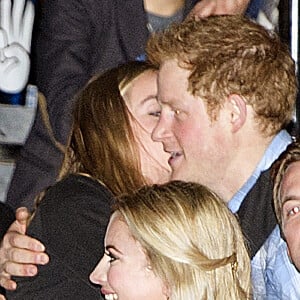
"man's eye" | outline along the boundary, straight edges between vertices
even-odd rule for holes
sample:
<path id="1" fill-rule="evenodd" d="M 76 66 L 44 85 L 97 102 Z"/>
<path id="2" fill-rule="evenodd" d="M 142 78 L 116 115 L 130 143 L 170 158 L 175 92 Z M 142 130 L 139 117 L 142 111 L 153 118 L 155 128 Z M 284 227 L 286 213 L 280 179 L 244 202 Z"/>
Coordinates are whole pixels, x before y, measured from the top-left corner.
<path id="1" fill-rule="evenodd" d="M 295 215 L 300 212 L 300 207 L 298 206 L 293 207 L 292 209 L 288 210 L 287 215 L 287 216 L 291 216 Z"/>

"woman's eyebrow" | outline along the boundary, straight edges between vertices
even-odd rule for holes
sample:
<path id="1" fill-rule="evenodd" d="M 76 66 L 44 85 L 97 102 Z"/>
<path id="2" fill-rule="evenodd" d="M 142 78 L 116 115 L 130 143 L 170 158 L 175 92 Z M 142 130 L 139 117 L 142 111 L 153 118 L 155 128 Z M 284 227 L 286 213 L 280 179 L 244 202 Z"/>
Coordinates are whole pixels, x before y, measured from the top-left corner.
<path id="1" fill-rule="evenodd" d="M 150 100 L 157 99 L 157 95 L 155 94 L 151 95 L 149 95 L 144 98 L 141 102 L 141 104 L 143 104 L 148 101 Z"/>
<path id="2" fill-rule="evenodd" d="M 121 254 L 123 254 L 120 250 L 113 245 L 108 245 L 104 248 L 108 251 L 111 249 L 112 249 Z"/>

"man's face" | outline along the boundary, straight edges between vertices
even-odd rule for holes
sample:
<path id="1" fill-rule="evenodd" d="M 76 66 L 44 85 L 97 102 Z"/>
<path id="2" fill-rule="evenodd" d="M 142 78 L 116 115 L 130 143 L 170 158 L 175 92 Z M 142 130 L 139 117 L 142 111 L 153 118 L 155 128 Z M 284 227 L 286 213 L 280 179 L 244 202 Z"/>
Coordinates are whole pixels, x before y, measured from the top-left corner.
<path id="1" fill-rule="evenodd" d="M 189 71 L 178 66 L 176 60 L 168 60 L 161 65 L 158 78 L 158 99 L 162 108 L 160 119 L 152 135 L 152 139 L 163 142 L 164 150 L 170 154 L 169 163 L 172 169 L 172 179 L 198 182 L 206 185 L 214 190 L 218 190 L 217 185 L 222 184 L 222 180 L 226 173 L 226 166 L 230 159 L 231 153 L 229 150 L 231 130 L 228 125 L 228 118 L 221 108 L 216 121 L 212 121 L 207 113 L 206 106 L 202 99 L 192 95 L 188 90 L 188 81 Z"/>
<path id="2" fill-rule="evenodd" d="M 282 210 L 282 227 L 288 246 L 289 255 L 298 269 L 300 271 L 300 161 L 291 164 L 287 169 L 282 181 L 280 194 L 283 205 Z"/>

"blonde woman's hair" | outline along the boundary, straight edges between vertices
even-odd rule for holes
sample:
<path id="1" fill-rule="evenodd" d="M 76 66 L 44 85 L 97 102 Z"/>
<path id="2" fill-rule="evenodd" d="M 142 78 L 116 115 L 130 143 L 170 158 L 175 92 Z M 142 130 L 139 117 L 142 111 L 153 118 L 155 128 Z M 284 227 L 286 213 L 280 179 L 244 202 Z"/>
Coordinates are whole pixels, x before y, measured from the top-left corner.
<path id="1" fill-rule="evenodd" d="M 131 194 L 120 197 L 116 207 L 121 216 L 128 225 L 133 236 L 143 247 L 149 259 L 149 263 L 154 272 L 166 283 L 170 290 L 170 300 L 195 299 L 228 299 L 233 300 L 250 298 L 250 260 L 244 242 L 243 236 L 237 220 L 218 196 L 205 187 L 195 183 L 187 183 L 179 181 L 174 181 L 166 184 L 144 187 Z"/>
<path id="2" fill-rule="evenodd" d="M 212 16 L 198 20 L 189 19 L 169 27 L 165 32 L 154 34 L 150 39 L 147 46 L 147 54 L 150 61 L 159 67 L 167 59 L 173 59 L 177 61 L 179 66 L 190 71 L 190 75 L 188 79 L 188 91 L 193 95 L 201 98 L 206 104 L 208 113 L 212 120 L 217 119 L 219 111 L 227 97 L 233 93 L 242 96 L 247 104 L 251 105 L 256 114 L 256 120 L 262 134 L 268 136 L 274 135 L 291 122 L 297 91 L 297 85 L 295 73 L 295 65 L 290 55 L 287 47 L 274 32 L 269 31 L 245 17 L 237 15 L 228 16 Z"/>

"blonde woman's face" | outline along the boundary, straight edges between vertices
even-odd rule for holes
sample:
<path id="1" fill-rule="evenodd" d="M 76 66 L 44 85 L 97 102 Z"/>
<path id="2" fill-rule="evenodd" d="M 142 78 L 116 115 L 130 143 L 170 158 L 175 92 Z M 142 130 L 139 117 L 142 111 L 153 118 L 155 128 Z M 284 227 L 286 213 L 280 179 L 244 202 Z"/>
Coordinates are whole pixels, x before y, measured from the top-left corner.
<path id="1" fill-rule="evenodd" d="M 107 230 L 105 240 L 105 253 L 101 260 L 89 277 L 91 281 L 102 286 L 101 291 L 108 300 L 112 299 L 127 300 L 139 299 L 148 300 L 166 300 L 165 289 L 161 279 L 155 275 L 149 266 L 146 256 L 141 246 L 131 235 L 125 222 L 120 220 L 118 213 L 114 213 L 111 218 Z"/>
<path id="2" fill-rule="evenodd" d="M 124 95 L 124 98 L 132 117 L 131 122 L 134 134 L 137 141 L 140 152 L 142 174 L 148 179 L 149 183 L 161 183 L 169 181 L 171 169 L 168 164 L 169 155 L 164 151 L 162 143 L 153 141 L 151 137 L 152 132 L 157 125 L 160 113 L 160 106 L 157 101 L 157 72 L 149 70 L 144 72 L 131 82 Z"/>

